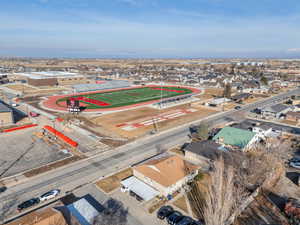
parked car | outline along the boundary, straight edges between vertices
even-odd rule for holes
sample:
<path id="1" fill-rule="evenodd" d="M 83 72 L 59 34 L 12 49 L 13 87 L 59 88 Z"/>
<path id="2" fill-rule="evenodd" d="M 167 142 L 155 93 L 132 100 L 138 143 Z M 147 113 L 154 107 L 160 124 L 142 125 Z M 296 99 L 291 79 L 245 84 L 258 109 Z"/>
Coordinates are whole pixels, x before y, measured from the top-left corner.
<path id="1" fill-rule="evenodd" d="M 234 107 L 234 109 L 239 110 L 241 109 L 241 106 L 238 106 Z"/>
<path id="2" fill-rule="evenodd" d="M 32 111 L 29 113 L 31 117 L 39 117 L 37 116 L 41 115 L 35 112 Z"/>
<path id="3" fill-rule="evenodd" d="M 299 169 L 300 169 L 300 162 L 290 162 L 290 164 L 289 165 L 294 168 Z"/>
<path id="4" fill-rule="evenodd" d="M 190 217 L 184 216 L 186 217 L 184 217 L 177 223 L 175 224 L 178 225 L 193 225 L 191 224 L 195 221 Z"/>
<path id="5" fill-rule="evenodd" d="M 3 186 L 1 186 L 0 189 L 0 193 L 2 193 L 6 191 L 7 189 L 7 187 Z"/>
<path id="6" fill-rule="evenodd" d="M 164 206 L 160 208 L 157 213 L 157 217 L 162 220 L 169 216 L 172 212 L 173 213 L 174 210 L 173 209 L 171 206 Z"/>
<path id="7" fill-rule="evenodd" d="M 180 221 L 183 217 L 183 216 L 180 212 L 176 211 L 175 211 L 167 217 L 167 220 L 168 224 L 172 225 L 176 225 L 176 223 Z"/>
<path id="8" fill-rule="evenodd" d="M 56 197 L 60 192 L 61 191 L 57 189 L 53 189 L 55 190 L 52 190 L 43 194 L 44 195 L 41 195 L 39 199 L 41 200 L 39 201 L 44 201 L 52 199 Z"/>
<path id="9" fill-rule="evenodd" d="M 299 157 L 295 157 L 289 160 L 289 162 L 300 162 L 300 157 L 298 156 Z"/>
<path id="10" fill-rule="evenodd" d="M 198 221 L 192 221 L 194 222 L 190 225 L 204 225 L 204 222 Z"/>
<path id="11" fill-rule="evenodd" d="M 38 198 L 33 198 L 31 199 L 26 201 L 22 203 L 17 206 L 18 211 L 20 211 L 33 206 L 39 203 L 40 201 L 40 199 Z"/>

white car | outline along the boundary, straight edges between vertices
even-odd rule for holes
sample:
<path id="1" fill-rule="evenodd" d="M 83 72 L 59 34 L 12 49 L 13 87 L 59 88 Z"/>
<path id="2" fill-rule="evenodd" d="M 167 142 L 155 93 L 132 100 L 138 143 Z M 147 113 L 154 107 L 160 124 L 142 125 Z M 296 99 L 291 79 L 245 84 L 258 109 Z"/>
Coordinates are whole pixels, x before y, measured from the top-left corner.
<path id="1" fill-rule="evenodd" d="M 297 169 L 300 169 L 300 162 L 290 162 L 290 166 Z"/>
<path id="2" fill-rule="evenodd" d="M 40 201 L 45 201 L 55 198 L 60 192 L 61 191 L 57 189 L 53 189 L 55 190 L 52 190 L 48 192 L 47 192 L 40 196 Z"/>

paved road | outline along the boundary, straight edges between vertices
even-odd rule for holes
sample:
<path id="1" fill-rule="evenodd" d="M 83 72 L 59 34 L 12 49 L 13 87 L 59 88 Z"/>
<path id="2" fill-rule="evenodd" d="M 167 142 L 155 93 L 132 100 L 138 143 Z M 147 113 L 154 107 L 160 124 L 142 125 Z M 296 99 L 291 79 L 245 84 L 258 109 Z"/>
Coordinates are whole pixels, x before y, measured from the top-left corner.
<path id="1" fill-rule="evenodd" d="M 129 144 L 121 147 L 111 152 L 99 155 L 67 166 L 30 179 L 10 188 L 9 186 L 8 190 L 0 195 L 0 211 L 3 206 L 12 202 L 11 207 L 11 211 L 7 215 L 13 215 L 17 204 L 31 198 L 39 195 L 53 188 L 59 188 L 64 192 L 71 191 L 85 184 L 92 182 L 101 177 L 133 164 L 157 153 L 157 145 L 167 146 L 166 147 L 182 143 L 187 140 L 188 128 L 191 124 L 187 124 L 180 127 L 163 132 Z M 239 110 L 233 110 L 208 117 L 205 121 L 213 122 L 221 120 L 225 117 L 234 115 L 237 112 L 245 112 L 260 107 L 277 103 L 289 96 L 300 93 L 300 88 L 292 91 L 255 103 L 244 106 Z M 194 124 L 196 124 L 201 121 L 195 121 Z"/>

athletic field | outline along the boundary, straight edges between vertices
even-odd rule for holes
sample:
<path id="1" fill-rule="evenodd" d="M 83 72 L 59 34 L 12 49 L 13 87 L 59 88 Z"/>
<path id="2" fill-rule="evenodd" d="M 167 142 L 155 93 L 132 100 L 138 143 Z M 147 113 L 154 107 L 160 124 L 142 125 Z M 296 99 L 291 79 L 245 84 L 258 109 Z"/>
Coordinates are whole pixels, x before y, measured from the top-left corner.
<path id="1" fill-rule="evenodd" d="M 125 89 L 113 90 L 97 92 L 81 94 L 77 95 L 59 98 L 55 101 L 58 106 L 65 106 L 67 98 L 73 98 L 79 100 L 80 104 L 87 109 L 104 109 L 120 107 L 134 105 L 148 102 L 156 100 L 168 98 L 188 94 L 195 92 L 191 89 L 182 87 L 159 86 L 145 86 L 147 87 L 142 87 Z"/>

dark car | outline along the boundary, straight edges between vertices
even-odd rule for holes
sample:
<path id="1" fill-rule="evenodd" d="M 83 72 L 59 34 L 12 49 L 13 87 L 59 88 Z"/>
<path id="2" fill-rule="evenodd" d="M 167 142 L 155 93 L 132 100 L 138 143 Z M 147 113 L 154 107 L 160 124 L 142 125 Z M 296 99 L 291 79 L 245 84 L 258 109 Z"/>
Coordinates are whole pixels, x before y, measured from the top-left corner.
<path id="1" fill-rule="evenodd" d="M 241 108 L 241 106 L 237 106 L 233 109 L 240 110 Z"/>
<path id="2" fill-rule="evenodd" d="M 178 225 L 193 225 L 191 224 L 195 221 L 190 217 L 184 216 L 186 217 L 184 217 L 177 223 L 175 224 Z"/>
<path id="3" fill-rule="evenodd" d="M 298 156 L 295 157 L 289 160 L 289 162 L 300 162 L 300 157 Z"/>
<path id="4" fill-rule="evenodd" d="M 178 222 L 183 218 L 183 216 L 180 212 L 176 211 L 175 211 L 167 217 L 167 220 L 168 224 L 173 225 L 174 225 Z"/>
<path id="5" fill-rule="evenodd" d="M 204 225 L 204 222 L 196 221 L 192 221 L 194 222 L 190 225 Z"/>
<path id="6" fill-rule="evenodd" d="M 172 213 L 173 213 L 174 210 L 173 209 L 171 206 L 164 206 L 160 208 L 157 213 L 157 217 L 162 220 L 164 219 Z"/>
<path id="7" fill-rule="evenodd" d="M 6 191 L 7 189 L 7 187 L 3 186 L 1 186 L 0 189 L 0 193 L 2 193 Z"/>
<path id="8" fill-rule="evenodd" d="M 39 203 L 40 202 L 39 198 L 33 198 L 31 199 L 26 201 L 22 203 L 17 207 L 19 211 L 20 211 L 27 208 L 31 207 Z"/>

